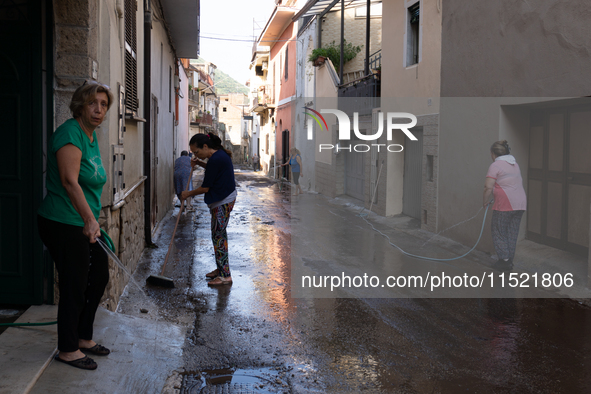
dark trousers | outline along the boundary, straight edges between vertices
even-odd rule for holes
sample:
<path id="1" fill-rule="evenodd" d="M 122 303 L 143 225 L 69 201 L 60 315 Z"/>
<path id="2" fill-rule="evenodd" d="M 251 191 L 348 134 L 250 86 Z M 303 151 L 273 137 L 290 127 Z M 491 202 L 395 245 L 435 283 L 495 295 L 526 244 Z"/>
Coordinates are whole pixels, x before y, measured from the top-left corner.
<path id="1" fill-rule="evenodd" d="M 38 216 L 38 226 L 41 239 L 48 249 L 55 264 L 58 275 L 59 286 L 58 325 L 58 351 L 73 352 L 79 349 L 78 339 L 92 340 L 95 314 L 109 279 L 108 256 L 98 243 L 91 244 L 88 239 L 83 233 L 83 227 L 69 225 L 57 222 Z"/>

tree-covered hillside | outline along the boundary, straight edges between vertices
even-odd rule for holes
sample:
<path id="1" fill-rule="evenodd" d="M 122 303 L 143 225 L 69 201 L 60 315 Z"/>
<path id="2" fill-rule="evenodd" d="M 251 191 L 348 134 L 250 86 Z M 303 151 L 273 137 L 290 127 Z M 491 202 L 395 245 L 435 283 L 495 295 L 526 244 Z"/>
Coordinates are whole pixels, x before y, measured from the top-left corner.
<path id="1" fill-rule="evenodd" d="M 233 93 L 240 93 L 249 94 L 249 88 L 237 81 L 224 72 L 218 68 L 215 71 L 215 76 L 214 81 L 216 92 L 219 95 Z M 191 59 L 191 62 L 202 63 L 206 63 L 206 60 L 200 57 L 196 61 Z"/>
<path id="2" fill-rule="evenodd" d="M 231 93 L 241 93 L 248 94 L 250 90 L 246 86 L 240 83 L 219 69 L 215 70 L 215 77 L 214 84 L 215 82 L 216 93 L 219 95 Z"/>

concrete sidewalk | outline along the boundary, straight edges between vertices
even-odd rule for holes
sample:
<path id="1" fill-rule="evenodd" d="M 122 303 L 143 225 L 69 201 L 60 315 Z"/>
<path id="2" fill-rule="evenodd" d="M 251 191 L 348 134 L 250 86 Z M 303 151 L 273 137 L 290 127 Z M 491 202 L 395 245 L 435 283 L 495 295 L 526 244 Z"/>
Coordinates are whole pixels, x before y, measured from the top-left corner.
<path id="1" fill-rule="evenodd" d="M 182 348 L 185 340 L 186 326 L 162 320 L 163 311 L 143 292 L 136 299 L 138 304 L 124 312 L 111 312 L 101 307 L 97 311 L 94 326 L 94 340 L 110 349 L 112 353 L 107 356 L 89 356 L 97 362 L 98 370 L 84 371 L 53 360 L 57 350 L 57 325 L 21 327 L 10 327 L 0 335 L 0 394 L 29 393 L 160 393 L 178 383 L 178 372 L 183 369 Z M 150 273 L 159 272 L 159 265 L 152 267 L 153 262 L 162 262 L 178 212 L 176 207 L 162 220 L 153 238 L 164 246 L 153 251 L 157 257 L 152 258 L 147 248 L 141 256 L 137 267 L 150 267 L 149 272 L 133 273 L 139 283 L 143 284 Z M 16 322 L 49 322 L 57 320 L 57 305 L 42 305 L 30 307 Z M 177 237 L 192 237 L 191 225 L 177 231 Z M 141 292 L 133 284 L 129 283 L 122 296 Z M 149 313 L 141 313 L 140 308 L 147 308 Z M 174 266 L 176 261 L 170 261 L 170 266 Z M 203 174 L 195 173 L 197 177 Z"/>
<path id="2" fill-rule="evenodd" d="M 57 351 L 57 326 L 52 324 L 47 326 L 11 327 L 0 335 L 0 393 L 28 393 L 46 368 L 48 367 Z M 57 314 L 57 306 L 47 305 L 30 307 L 15 323 L 36 322 L 41 323 L 55 321 Z"/>
<path id="3" fill-rule="evenodd" d="M 80 370 L 52 360 L 57 351 L 57 325 L 32 327 L 10 327 L 0 337 L 0 393 L 110 393 L 161 393 L 167 379 L 171 372 L 182 367 L 182 349 L 185 328 L 162 321 L 154 321 L 111 312 L 99 307 L 96 317 L 94 339 L 111 350 L 111 354 L 105 357 L 91 356 L 98 363 L 98 369 L 94 371 Z M 57 306 L 44 305 L 30 307 L 16 322 L 44 322 L 56 320 Z"/>

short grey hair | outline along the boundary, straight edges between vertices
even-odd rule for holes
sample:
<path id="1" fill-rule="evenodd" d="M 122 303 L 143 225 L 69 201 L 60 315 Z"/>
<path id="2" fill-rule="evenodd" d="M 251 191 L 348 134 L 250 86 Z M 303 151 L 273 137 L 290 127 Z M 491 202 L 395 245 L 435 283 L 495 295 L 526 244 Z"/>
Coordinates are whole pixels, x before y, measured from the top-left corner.
<path id="1" fill-rule="evenodd" d="M 95 98 L 98 93 L 106 93 L 108 100 L 108 105 L 107 109 L 109 109 L 114 99 L 112 92 L 108 86 L 97 82 L 93 80 L 86 80 L 83 85 L 77 88 L 72 97 L 69 107 L 74 118 L 78 118 L 82 115 L 82 111 L 85 105 L 89 104 Z"/>

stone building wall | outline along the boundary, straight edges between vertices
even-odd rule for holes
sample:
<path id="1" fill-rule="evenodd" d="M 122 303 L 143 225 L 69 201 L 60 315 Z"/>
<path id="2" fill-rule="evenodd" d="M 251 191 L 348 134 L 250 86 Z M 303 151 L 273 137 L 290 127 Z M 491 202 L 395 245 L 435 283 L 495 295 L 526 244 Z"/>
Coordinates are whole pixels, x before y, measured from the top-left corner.
<path id="1" fill-rule="evenodd" d="M 133 273 L 137 267 L 138 262 L 145 247 L 143 214 L 144 210 L 144 188 L 140 185 L 130 195 L 125 198 L 125 205 L 114 211 L 109 207 L 102 209 L 99 219 L 100 226 L 107 231 L 116 246 L 116 253 L 128 272 Z M 115 311 L 120 297 L 130 280 L 129 275 L 110 259 L 109 264 L 109 281 L 101 302 L 102 306 L 110 310 Z"/>
<path id="2" fill-rule="evenodd" d="M 70 117 L 69 103 L 73 92 L 84 80 L 92 76 L 93 65 L 98 64 L 98 0 L 54 0 L 55 35 L 56 49 L 54 66 L 55 70 L 55 126 L 60 125 Z"/>

